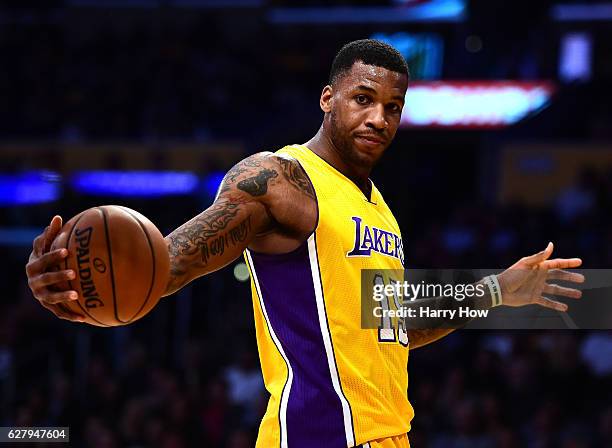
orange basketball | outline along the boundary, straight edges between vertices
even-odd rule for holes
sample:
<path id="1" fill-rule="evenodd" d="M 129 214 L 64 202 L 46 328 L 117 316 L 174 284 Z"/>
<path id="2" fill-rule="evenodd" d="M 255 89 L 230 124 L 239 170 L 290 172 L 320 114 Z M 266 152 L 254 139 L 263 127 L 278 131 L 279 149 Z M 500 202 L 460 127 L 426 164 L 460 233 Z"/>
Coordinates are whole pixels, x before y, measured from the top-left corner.
<path id="1" fill-rule="evenodd" d="M 67 248 L 69 253 L 60 269 L 73 269 L 77 278 L 60 287 L 77 291 L 79 295 L 78 301 L 61 304 L 86 317 L 89 324 L 100 326 L 117 326 L 131 323 L 146 315 L 158 302 L 166 288 L 169 277 L 169 257 L 166 243 L 162 235 L 153 223 L 140 213 L 126 207 L 109 205 L 91 208 L 75 216 L 66 223 L 52 244 L 51 249 Z"/>

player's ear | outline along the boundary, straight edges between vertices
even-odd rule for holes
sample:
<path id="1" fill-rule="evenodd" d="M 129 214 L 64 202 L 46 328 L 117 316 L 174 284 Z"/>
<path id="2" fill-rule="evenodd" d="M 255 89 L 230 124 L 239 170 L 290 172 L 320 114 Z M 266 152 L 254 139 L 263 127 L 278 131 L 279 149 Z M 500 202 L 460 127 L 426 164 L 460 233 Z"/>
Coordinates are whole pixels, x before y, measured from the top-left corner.
<path id="1" fill-rule="evenodd" d="M 331 103 L 333 95 L 333 90 L 331 85 L 326 85 L 323 90 L 321 94 L 320 101 L 320 106 L 323 112 L 327 113 L 331 112 Z"/>

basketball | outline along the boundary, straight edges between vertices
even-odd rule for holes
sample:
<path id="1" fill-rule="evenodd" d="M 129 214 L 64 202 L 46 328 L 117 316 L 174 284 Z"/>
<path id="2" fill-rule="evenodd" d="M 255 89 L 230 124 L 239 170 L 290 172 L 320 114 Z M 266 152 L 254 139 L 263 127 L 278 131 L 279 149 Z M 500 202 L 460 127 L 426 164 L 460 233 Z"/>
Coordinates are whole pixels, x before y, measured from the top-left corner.
<path id="1" fill-rule="evenodd" d="M 62 265 L 56 269 L 73 269 L 77 277 L 60 288 L 75 290 L 79 295 L 78 300 L 61 304 L 86 317 L 86 322 L 92 325 L 110 327 L 129 324 L 143 317 L 156 305 L 166 288 L 169 275 L 169 258 L 166 243 L 161 233 L 149 219 L 134 210 L 120 206 L 109 205 L 91 208 L 75 216 L 66 223 L 52 244 L 51 250 L 66 248 L 70 252 Z"/>

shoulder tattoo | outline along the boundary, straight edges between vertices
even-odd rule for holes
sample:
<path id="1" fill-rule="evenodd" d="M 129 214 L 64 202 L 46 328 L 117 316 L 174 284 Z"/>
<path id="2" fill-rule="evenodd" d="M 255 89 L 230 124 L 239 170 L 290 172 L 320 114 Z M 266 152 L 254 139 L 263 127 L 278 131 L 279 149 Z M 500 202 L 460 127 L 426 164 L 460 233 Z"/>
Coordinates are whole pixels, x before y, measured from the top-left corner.
<path id="1" fill-rule="evenodd" d="M 278 161 L 281 167 L 282 173 L 286 180 L 300 191 L 307 195 L 307 196 L 315 200 L 315 192 L 310 180 L 299 163 L 295 160 L 278 157 Z"/>
<path id="2" fill-rule="evenodd" d="M 273 179 L 280 179 L 279 175 L 291 185 L 311 199 L 315 199 L 315 191 L 310 181 L 302 167 L 296 160 L 272 155 L 268 156 L 256 155 L 248 158 L 240 162 L 229 170 L 225 177 L 221 188 L 219 194 L 227 193 L 234 184 L 238 189 L 247 193 L 253 197 L 257 197 L 265 195 L 268 191 L 268 186 Z"/>

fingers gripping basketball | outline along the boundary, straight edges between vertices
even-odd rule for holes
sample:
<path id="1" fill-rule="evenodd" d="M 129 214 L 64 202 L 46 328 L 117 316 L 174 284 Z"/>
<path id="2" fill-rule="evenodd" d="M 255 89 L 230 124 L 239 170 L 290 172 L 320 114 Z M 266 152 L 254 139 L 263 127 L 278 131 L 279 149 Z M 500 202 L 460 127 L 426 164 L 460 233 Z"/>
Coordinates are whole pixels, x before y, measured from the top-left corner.
<path id="1" fill-rule="evenodd" d="M 167 248 L 162 234 L 146 217 L 131 209 L 119 206 L 102 206 L 89 209 L 77 215 L 68 221 L 52 244 L 51 249 L 68 248 L 69 254 L 60 269 L 73 269 L 77 276 L 59 289 L 78 291 L 78 301 L 65 303 L 61 305 L 87 317 L 86 323 L 100 326 L 116 326 L 131 323 L 147 314 L 158 302 L 165 290 L 169 275 L 169 258 Z"/>

